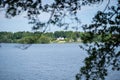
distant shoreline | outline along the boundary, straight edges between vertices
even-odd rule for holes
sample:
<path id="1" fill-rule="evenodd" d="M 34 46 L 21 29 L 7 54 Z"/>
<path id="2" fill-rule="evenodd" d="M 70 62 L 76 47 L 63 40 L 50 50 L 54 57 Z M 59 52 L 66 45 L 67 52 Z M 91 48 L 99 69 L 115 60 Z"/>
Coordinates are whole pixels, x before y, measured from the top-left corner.
<path id="1" fill-rule="evenodd" d="M 74 43 L 83 43 L 83 42 L 51 42 L 51 43 L 31 43 L 31 44 L 72 44 L 73 43 L 74 44 Z M 2 44 L 27 44 L 27 43 L 0 43 L 0 48 Z M 29 44 L 29 43 L 28 43 Z"/>
<path id="2" fill-rule="evenodd" d="M 40 32 L 14 32 L 16 33 L 8 32 L 0 32 L 0 43 L 13 43 L 28 44 L 44 44 L 57 43 L 61 44 L 62 43 L 81 43 L 85 42 L 83 43 L 96 42 L 103 42 L 108 40 L 106 39 L 113 38 L 117 38 L 118 35 L 116 34 L 113 35 L 109 34 L 105 34 L 105 35 L 103 38 L 102 35 L 98 34 L 94 34 L 92 38 L 90 34 L 90 33 L 79 32 L 67 31 L 57 31 L 53 33 L 53 32 L 44 33 Z M 88 39 L 91 38 L 91 40 Z"/>

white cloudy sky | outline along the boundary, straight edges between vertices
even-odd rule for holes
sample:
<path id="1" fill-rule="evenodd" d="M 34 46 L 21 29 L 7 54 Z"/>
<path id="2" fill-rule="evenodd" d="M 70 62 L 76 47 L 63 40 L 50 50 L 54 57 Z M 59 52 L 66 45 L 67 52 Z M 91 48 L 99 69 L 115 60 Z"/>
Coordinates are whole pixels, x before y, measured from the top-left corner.
<path id="1" fill-rule="evenodd" d="M 28 21 L 25 17 L 24 19 L 25 14 L 24 13 L 18 16 L 14 17 L 11 19 L 9 19 L 5 18 L 4 12 L 0 12 L 0 31 L 9 31 L 13 32 L 22 31 L 32 31 L 32 25 L 30 25 L 29 26 Z M 102 4 L 89 6 L 82 7 L 79 13 L 79 17 L 81 20 L 82 24 L 86 24 L 90 23 L 92 19 L 96 13 L 97 11 L 102 10 L 100 11 L 104 10 L 105 7 L 107 2 L 108 2 L 108 0 L 104 0 L 104 2 Z M 62 28 L 59 28 L 55 26 L 51 26 L 50 32 L 51 31 L 62 30 Z M 110 5 L 116 5 L 117 1 L 118 0 L 111 0 Z M 43 17 L 44 21 L 46 19 L 48 15 L 43 15 L 42 19 Z M 45 1 L 45 3 L 47 3 L 52 0 L 47 1 L 49 0 Z M 82 31 L 82 28 L 80 28 L 79 31 Z"/>

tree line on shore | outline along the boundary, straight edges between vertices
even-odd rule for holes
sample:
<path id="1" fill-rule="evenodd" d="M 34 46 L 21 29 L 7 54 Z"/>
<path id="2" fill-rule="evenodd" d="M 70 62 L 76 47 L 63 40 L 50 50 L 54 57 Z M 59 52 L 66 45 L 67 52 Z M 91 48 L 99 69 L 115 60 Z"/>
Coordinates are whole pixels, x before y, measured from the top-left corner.
<path id="1" fill-rule="evenodd" d="M 101 37 L 102 35 L 97 34 L 92 36 L 94 37 L 91 41 L 87 38 L 89 38 L 91 34 L 92 33 L 86 32 L 88 33 L 82 32 L 78 32 L 68 31 L 64 31 L 48 32 L 44 33 L 40 32 L 26 32 L 22 31 L 24 32 L 13 32 L 15 33 L 11 32 L 0 32 L 0 43 L 21 43 L 25 44 L 40 43 L 44 44 L 47 43 L 52 43 L 67 42 L 93 42 L 104 41 L 111 37 L 111 36 L 110 34 L 106 34 L 106 36 L 105 36 L 103 40 L 103 37 Z M 88 40 L 90 41 L 86 41 Z"/>

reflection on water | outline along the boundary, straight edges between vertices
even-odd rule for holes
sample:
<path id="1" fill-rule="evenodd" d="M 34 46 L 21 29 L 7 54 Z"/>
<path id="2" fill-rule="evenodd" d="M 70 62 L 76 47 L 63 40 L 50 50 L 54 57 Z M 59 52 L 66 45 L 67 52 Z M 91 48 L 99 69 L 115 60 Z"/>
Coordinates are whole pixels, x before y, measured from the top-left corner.
<path id="1" fill-rule="evenodd" d="M 83 64 L 83 61 L 86 55 L 84 51 L 79 48 L 78 44 L 35 44 L 29 47 L 28 49 L 24 50 L 14 47 L 19 45 L 17 44 L 2 44 L 2 46 L 0 49 L 0 80 L 75 80 L 75 74 L 79 72 L 80 66 L 84 65 Z M 111 77 L 108 77 L 108 80 L 112 80 L 115 79 L 111 76 L 116 76 L 114 75 L 118 76 L 114 78 L 117 79 L 115 80 L 119 79 L 120 74 L 118 72 L 116 73 L 111 73 L 110 75 Z"/>

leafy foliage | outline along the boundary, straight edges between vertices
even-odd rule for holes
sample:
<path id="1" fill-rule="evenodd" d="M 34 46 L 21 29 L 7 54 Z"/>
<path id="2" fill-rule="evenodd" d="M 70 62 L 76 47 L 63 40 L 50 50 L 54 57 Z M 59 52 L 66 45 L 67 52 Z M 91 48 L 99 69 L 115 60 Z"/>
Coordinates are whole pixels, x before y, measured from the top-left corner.
<path id="1" fill-rule="evenodd" d="M 38 42 L 43 44 L 48 43 L 50 43 L 50 38 L 42 35 L 40 38 L 39 40 L 38 38 Z"/>
<path id="2" fill-rule="evenodd" d="M 57 31 L 53 33 L 52 32 L 48 33 L 34 32 L 35 33 L 29 32 L 14 32 L 16 33 L 8 32 L 0 32 L 0 43 L 22 43 L 26 44 L 39 43 L 47 43 L 54 42 L 54 41 L 58 39 L 56 38 L 63 37 L 64 38 L 66 42 L 70 42 L 70 40 L 76 41 L 73 39 L 75 38 L 76 39 L 81 37 L 82 36 L 77 36 L 78 34 L 81 35 L 82 32 L 78 32 L 66 31 Z"/>
<path id="3" fill-rule="evenodd" d="M 103 11 L 99 11 L 93 19 L 93 23 L 92 24 L 88 26 L 88 25 L 83 26 L 84 30 L 85 30 L 86 34 L 81 34 L 83 35 L 82 38 L 85 43 L 89 42 L 89 48 L 85 50 L 87 51 L 89 56 L 85 59 L 85 66 L 82 67 L 80 71 L 80 74 L 76 75 L 76 79 L 79 80 L 82 78 L 88 80 L 100 80 L 100 79 L 104 80 L 107 75 L 107 68 L 112 65 L 112 69 L 115 70 L 119 70 L 120 68 L 120 50 L 116 51 L 116 48 L 118 48 L 120 44 L 120 0 L 118 0 L 118 5 L 114 6 L 111 7 L 109 11 L 105 12 L 104 12 L 106 9 Z M 27 18 L 29 19 L 29 23 L 32 24 L 34 24 L 33 29 L 36 29 L 34 30 L 45 27 L 44 28 L 43 32 L 45 32 L 48 26 L 48 24 L 51 24 L 59 26 L 65 26 L 65 30 L 69 25 L 70 24 L 64 21 L 64 20 L 66 17 L 76 21 L 76 23 L 80 23 L 80 19 L 76 15 L 82 6 L 100 3 L 101 2 L 103 2 L 103 0 L 53 0 L 55 1 L 51 4 L 47 4 L 43 5 L 41 0 L 0 0 L 0 7 L 1 9 L 5 8 L 6 13 L 6 17 L 10 18 L 25 12 L 27 13 Z M 39 15 L 44 12 L 50 14 L 50 17 L 49 17 L 47 22 L 43 22 L 39 20 Z M 95 38 L 98 34 L 100 36 L 98 37 L 102 43 L 94 42 L 94 44 L 90 44 Z M 21 37 L 15 37 L 18 39 Z M 70 18 L 73 17 L 72 19 Z"/>
<path id="4" fill-rule="evenodd" d="M 87 5 L 98 3 L 104 1 L 102 0 L 53 0 L 53 1 L 50 5 L 49 3 L 43 4 L 42 1 L 44 0 L 0 0 L 0 9 L 5 9 L 6 13 L 6 17 L 9 18 L 13 17 L 17 15 L 19 15 L 25 12 L 27 14 L 26 17 L 28 18 L 29 22 L 29 24 L 34 24 L 33 27 L 34 31 L 35 30 L 43 28 L 43 32 L 45 32 L 48 26 L 48 24 L 51 24 L 56 25 L 60 27 L 65 27 L 65 29 L 67 29 L 69 25 L 69 22 L 65 22 L 65 19 L 68 18 L 73 21 L 73 20 L 78 23 L 80 23 L 80 19 L 76 15 L 79 10 L 80 10 L 82 5 Z M 41 13 L 45 13 L 50 14 L 50 17 L 48 17 L 48 21 L 45 22 L 41 21 L 39 15 L 43 14 Z"/>
<path id="5" fill-rule="evenodd" d="M 83 66 L 80 70 L 80 74 L 77 74 L 76 77 L 77 80 L 85 79 L 88 80 L 103 80 L 106 78 L 104 77 L 108 75 L 107 69 L 111 67 L 112 70 L 120 70 L 120 50 L 117 50 L 120 45 L 120 4 L 118 1 L 118 5 L 114 6 L 113 6 L 106 12 L 98 11 L 98 12 L 93 19 L 93 23 L 88 26 L 84 26 L 84 29 L 90 33 L 84 38 L 84 41 L 90 41 L 94 39 L 96 33 L 101 35 L 101 43 L 96 42 L 91 44 L 88 44 L 89 48 L 85 50 L 87 51 L 89 56 L 86 58 L 85 59 L 85 66 Z M 104 36 L 109 35 L 106 37 Z"/>

